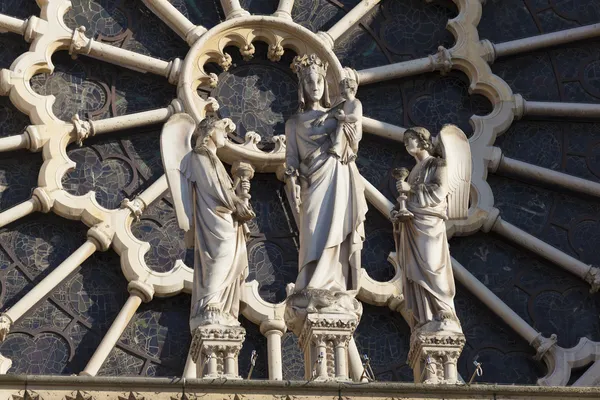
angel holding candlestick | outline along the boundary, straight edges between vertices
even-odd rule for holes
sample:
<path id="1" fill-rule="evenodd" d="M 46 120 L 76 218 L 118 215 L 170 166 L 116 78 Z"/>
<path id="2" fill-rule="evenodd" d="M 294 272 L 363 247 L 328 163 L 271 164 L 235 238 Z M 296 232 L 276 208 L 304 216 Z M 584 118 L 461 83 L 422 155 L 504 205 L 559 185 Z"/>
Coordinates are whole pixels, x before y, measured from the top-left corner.
<path id="1" fill-rule="evenodd" d="M 208 116 L 198 124 L 188 114 L 176 114 L 165 124 L 161 137 L 161 154 L 179 225 L 186 233 L 186 244 L 194 248 L 194 275 L 190 324 L 192 331 L 199 326 L 211 324 L 230 326 L 239 326 L 238 318 L 240 297 L 243 283 L 248 275 L 248 260 L 246 248 L 246 237 L 248 230 L 245 223 L 255 216 L 248 202 L 249 181 L 243 178 L 235 185 L 216 154 L 217 148 L 224 147 L 228 132 L 233 132 L 235 125 L 230 119 L 219 119 L 213 115 Z"/>
<path id="2" fill-rule="evenodd" d="M 398 192 L 407 194 L 406 208 L 413 216 L 409 216 L 395 208 L 390 215 L 395 226 L 394 232 L 398 261 L 402 271 L 404 294 L 407 310 L 411 313 L 410 329 L 429 332 L 446 331 L 462 332 L 454 306 L 455 286 L 447 237 L 445 221 L 449 219 L 462 219 L 467 218 L 471 175 L 471 157 L 469 143 L 464 133 L 455 125 L 444 125 L 434 146 L 430 133 L 427 129 L 418 127 L 409 129 L 404 133 L 404 141 L 407 151 L 417 162 L 406 180 L 397 180 Z"/>

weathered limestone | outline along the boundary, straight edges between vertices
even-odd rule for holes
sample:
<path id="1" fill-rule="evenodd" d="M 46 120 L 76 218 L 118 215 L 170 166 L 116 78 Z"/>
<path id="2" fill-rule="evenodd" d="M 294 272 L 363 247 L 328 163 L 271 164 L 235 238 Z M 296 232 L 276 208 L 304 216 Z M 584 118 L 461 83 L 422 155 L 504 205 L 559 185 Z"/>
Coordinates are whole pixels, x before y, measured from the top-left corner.
<path id="1" fill-rule="evenodd" d="M 226 19 L 238 18 L 248 16 L 251 14 L 242 8 L 239 0 L 220 0 L 223 9 L 226 17 Z"/>
<path id="2" fill-rule="evenodd" d="M 525 38 L 497 44 L 492 44 L 494 51 L 494 59 L 523 53 L 527 53 L 552 46 L 556 46 L 577 41 L 588 39 L 600 36 L 600 23 L 596 24 L 590 25 L 534 36 Z"/>
<path id="3" fill-rule="evenodd" d="M 190 352 L 192 358 L 196 365 L 196 377 L 207 379 L 223 378 L 232 379 L 242 379 L 239 375 L 238 358 L 245 336 L 245 329 L 241 327 L 217 325 L 203 325 L 196 328 L 193 332 L 193 337 Z"/>
<path id="4" fill-rule="evenodd" d="M 514 104 L 515 118 L 522 118 L 528 116 L 570 117 L 573 118 L 600 118 L 600 104 L 578 103 L 556 102 L 548 102 L 530 101 L 526 100 L 519 94 L 514 94 Z"/>
<path id="5" fill-rule="evenodd" d="M 424 58 L 403 62 L 357 71 L 358 79 L 360 85 L 364 85 L 384 81 L 430 72 L 438 70 L 444 74 L 450 71 L 453 65 L 451 52 L 440 45 L 437 53 Z"/>
<path id="6" fill-rule="evenodd" d="M 143 0 L 144 4 L 176 33 L 190 45 L 191 45 L 203 35 L 208 30 L 204 27 L 195 25 L 181 13 L 167 0 Z"/>
<path id="7" fill-rule="evenodd" d="M 326 32 L 319 32 L 318 34 L 321 38 L 326 46 L 333 48 L 334 44 L 340 37 L 351 29 L 355 25 L 372 9 L 382 0 L 363 0 L 353 8 L 332 27 Z"/>
<path id="8" fill-rule="evenodd" d="M 96 376 L 98 372 L 121 336 L 142 302 L 149 302 L 154 297 L 154 289 L 145 283 L 140 281 L 133 281 L 128 284 L 129 297 L 94 353 L 85 368 L 79 375 Z"/>
<path id="9" fill-rule="evenodd" d="M 278 6 L 277 11 L 273 14 L 274 16 L 283 18 L 292 19 L 291 13 L 294 5 L 294 0 L 280 0 Z"/>
<path id="10" fill-rule="evenodd" d="M 489 223 L 485 225 L 484 231 L 492 231 L 517 244 L 529 250 L 575 275 L 591 284 L 591 293 L 597 292 L 600 288 L 600 269 L 590 266 L 556 248 L 502 219 L 499 215 L 492 215 Z"/>
<path id="11" fill-rule="evenodd" d="M 412 331 L 410 343 L 410 351 L 408 357 L 408 362 L 413 370 L 415 383 L 434 384 L 448 384 L 452 385 L 460 383 L 457 370 L 457 362 L 459 357 L 466 342 L 465 337 L 462 333 L 452 332 L 426 332 Z"/>

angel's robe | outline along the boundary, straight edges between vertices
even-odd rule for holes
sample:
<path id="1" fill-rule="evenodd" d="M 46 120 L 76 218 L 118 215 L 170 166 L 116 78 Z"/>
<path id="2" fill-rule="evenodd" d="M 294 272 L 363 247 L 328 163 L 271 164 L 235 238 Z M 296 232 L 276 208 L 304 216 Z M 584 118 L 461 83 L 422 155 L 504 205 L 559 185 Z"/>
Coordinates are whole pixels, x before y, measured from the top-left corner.
<path id="1" fill-rule="evenodd" d="M 455 288 L 446 230 L 448 185 L 447 184 L 447 167 L 444 159 L 430 156 L 417 164 L 412 170 L 407 181 L 411 186 L 412 190 L 407 199 L 407 208 L 415 217 L 397 224 L 395 230 L 397 255 L 402 273 L 403 288 L 406 307 L 412 315 L 412 328 L 418 328 L 429 322 L 449 318 L 457 320 L 454 304 Z"/>
<path id="2" fill-rule="evenodd" d="M 300 243 L 299 254 L 299 272 L 295 286 L 296 292 L 306 288 L 313 289 L 326 289 L 336 292 L 358 289 L 360 268 L 361 252 L 364 239 L 364 224 L 367 207 L 362 179 L 354 162 L 343 164 L 334 156 L 327 151 L 332 147 L 331 134 L 337 127 L 337 120 L 327 119 L 322 126 L 312 126 L 313 121 L 323 115 L 325 111 L 319 110 L 312 110 L 293 116 L 286 124 L 286 166 L 298 172 L 301 189 L 301 211 L 299 217 Z"/>
<path id="3" fill-rule="evenodd" d="M 182 160 L 181 171 L 188 180 L 187 184 L 191 185 L 190 196 L 193 203 L 193 222 L 187 235 L 187 240 L 193 239 L 194 249 L 194 274 L 190 323 L 192 330 L 199 325 L 207 306 L 220 311 L 221 315 L 228 316 L 232 325 L 237 324 L 242 285 L 248 274 L 248 263 L 244 224 L 238 222 L 233 216 L 235 209 L 233 198 L 234 194 L 231 179 L 217 156 L 208 150 L 201 148 L 190 153 Z"/>

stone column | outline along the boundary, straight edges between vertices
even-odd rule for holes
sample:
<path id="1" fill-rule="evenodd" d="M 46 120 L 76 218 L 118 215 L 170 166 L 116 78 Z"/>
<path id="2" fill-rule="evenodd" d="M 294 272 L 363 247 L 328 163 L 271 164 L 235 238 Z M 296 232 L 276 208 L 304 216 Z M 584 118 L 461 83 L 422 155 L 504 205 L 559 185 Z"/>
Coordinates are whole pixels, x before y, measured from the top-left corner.
<path id="1" fill-rule="evenodd" d="M 220 0 L 226 17 L 226 19 L 230 19 L 239 17 L 248 16 L 251 14 L 242 8 L 240 4 L 239 0 Z"/>
<path id="2" fill-rule="evenodd" d="M 281 339 L 286 330 L 286 326 L 283 320 L 275 319 L 277 320 L 267 320 L 261 323 L 260 328 L 261 333 L 267 338 L 268 368 L 268 372 L 269 380 L 283 380 L 282 371 L 282 360 Z"/>
<path id="3" fill-rule="evenodd" d="M 278 6 L 277 11 L 273 14 L 274 16 L 283 18 L 292 19 L 291 13 L 294 5 L 294 0 L 280 0 Z"/>

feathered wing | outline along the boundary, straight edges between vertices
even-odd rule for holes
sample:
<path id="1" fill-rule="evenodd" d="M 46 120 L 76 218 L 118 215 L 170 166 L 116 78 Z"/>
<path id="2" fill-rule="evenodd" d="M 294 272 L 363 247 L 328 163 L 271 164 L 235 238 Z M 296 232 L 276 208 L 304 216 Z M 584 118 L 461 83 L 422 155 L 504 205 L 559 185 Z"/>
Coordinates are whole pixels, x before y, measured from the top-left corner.
<path id="1" fill-rule="evenodd" d="M 439 144 L 441 144 L 442 155 L 446 161 L 447 167 L 449 192 L 448 193 L 448 219 L 465 219 L 468 215 L 470 187 L 472 168 L 472 162 L 469 142 L 463 131 L 455 125 L 448 124 L 442 127 L 438 138 Z"/>
<path id="2" fill-rule="evenodd" d="M 192 183 L 186 175 L 182 171 L 186 170 L 185 166 L 192 152 L 191 139 L 196 128 L 196 124 L 193 118 L 187 114 L 181 113 L 171 116 L 162 128 L 160 144 L 162 159 L 165 172 L 172 197 L 178 223 L 181 229 L 187 232 L 193 225 L 193 195 Z"/>

